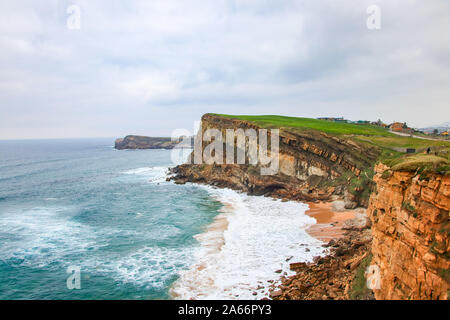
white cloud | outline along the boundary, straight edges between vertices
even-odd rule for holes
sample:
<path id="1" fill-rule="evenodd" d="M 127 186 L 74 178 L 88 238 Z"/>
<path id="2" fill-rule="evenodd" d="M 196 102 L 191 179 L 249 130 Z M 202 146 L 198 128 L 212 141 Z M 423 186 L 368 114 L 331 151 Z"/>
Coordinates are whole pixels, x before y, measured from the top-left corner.
<path id="1" fill-rule="evenodd" d="M 424 126 L 449 120 L 450 82 L 450 34 L 449 2 L 444 0 L 426 1 L 417 0 L 377 1 L 382 11 L 381 31 L 371 31 L 366 28 L 366 9 L 373 1 L 350 0 L 345 2 L 327 1 L 219 1 L 202 0 L 180 1 L 169 0 L 135 1 L 18 1 L 0 2 L 0 138 L 87 136 L 118 136 L 130 133 L 166 135 L 179 126 L 188 128 L 205 112 L 284 114 L 302 116 L 342 115 L 354 119 L 382 119 L 386 121 L 401 120 L 415 126 Z M 73 3 L 81 7 L 81 30 L 66 29 L 67 7 Z"/>

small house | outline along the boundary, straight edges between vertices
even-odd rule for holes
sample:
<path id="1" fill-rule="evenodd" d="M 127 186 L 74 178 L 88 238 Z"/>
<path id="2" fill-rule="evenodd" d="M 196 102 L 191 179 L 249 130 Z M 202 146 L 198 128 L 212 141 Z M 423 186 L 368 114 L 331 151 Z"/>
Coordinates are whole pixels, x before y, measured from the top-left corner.
<path id="1" fill-rule="evenodd" d="M 399 122 L 395 122 L 391 124 L 390 127 L 391 130 L 397 132 L 402 132 L 403 130 L 403 128 L 404 124 Z"/>

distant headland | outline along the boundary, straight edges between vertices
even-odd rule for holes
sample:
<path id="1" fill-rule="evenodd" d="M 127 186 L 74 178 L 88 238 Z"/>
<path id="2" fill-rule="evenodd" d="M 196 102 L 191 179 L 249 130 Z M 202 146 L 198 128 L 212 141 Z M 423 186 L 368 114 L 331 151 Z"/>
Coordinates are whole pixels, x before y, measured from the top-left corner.
<path id="1" fill-rule="evenodd" d="M 173 139 L 169 137 L 153 137 L 134 135 L 128 135 L 127 137 L 121 138 L 115 140 L 115 149 L 121 150 L 128 149 L 172 149 L 176 147 L 179 148 L 191 148 L 191 145 L 188 143 L 181 144 L 183 137 L 181 137 L 178 139 Z"/>

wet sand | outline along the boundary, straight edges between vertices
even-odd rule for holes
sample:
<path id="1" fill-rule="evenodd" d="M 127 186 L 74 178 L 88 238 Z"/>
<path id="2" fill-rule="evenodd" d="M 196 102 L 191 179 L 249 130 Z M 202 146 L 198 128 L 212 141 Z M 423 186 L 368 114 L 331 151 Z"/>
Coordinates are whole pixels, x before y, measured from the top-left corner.
<path id="1" fill-rule="evenodd" d="M 322 241 L 327 242 L 333 239 L 337 239 L 343 237 L 345 230 L 342 229 L 344 222 L 355 217 L 356 213 L 354 210 L 334 211 L 332 202 L 321 202 L 317 203 L 308 203 L 309 209 L 306 214 L 316 219 L 318 222 L 306 230 L 312 236 Z"/>

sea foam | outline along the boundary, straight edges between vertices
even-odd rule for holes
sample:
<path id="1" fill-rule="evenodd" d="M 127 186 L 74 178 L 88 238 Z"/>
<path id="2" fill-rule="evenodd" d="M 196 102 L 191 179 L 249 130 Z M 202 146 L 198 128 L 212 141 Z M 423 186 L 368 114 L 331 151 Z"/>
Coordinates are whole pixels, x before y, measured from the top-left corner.
<path id="1" fill-rule="evenodd" d="M 65 261 L 67 256 L 74 255 L 96 246 L 96 238 L 95 234 L 90 227 L 71 220 L 69 214 L 72 208 L 53 206 L 51 207 L 37 207 L 24 211 L 0 215 L 0 236 L 8 236 L 8 241 L 1 246 L 0 253 L 0 259 L 12 263 L 18 263 L 23 266 L 36 267 L 47 267 L 51 265 L 56 261 Z"/>
<path id="2" fill-rule="evenodd" d="M 155 183 L 160 183 L 165 181 L 167 176 L 169 172 L 167 167 L 159 167 L 155 166 L 157 167 L 144 167 L 125 171 L 124 174 L 141 176 L 141 177 L 149 180 L 150 182 Z"/>
<path id="3" fill-rule="evenodd" d="M 216 199 L 224 204 L 221 212 L 205 232 L 197 236 L 200 246 L 195 253 L 195 262 L 188 270 L 181 273 L 179 278 L 171 288 L 172 297 L 182 299 L 259 299 L 267 295 L 270 283 L 277 284 L 281 274 L 290 275 L 294 273 L 289 268 L 289 263 L 311 261 L 313 257 L 323 254 L 322 242 L 309 235 L 305 230 L 310 226 L 316 223 L 315 219 L 304 214 L 308 205 L 297 202 L 284 202 L 265 197 L 250 196 L 228 189 L 217 189 L 209 187 L 203 187 Z"/>

